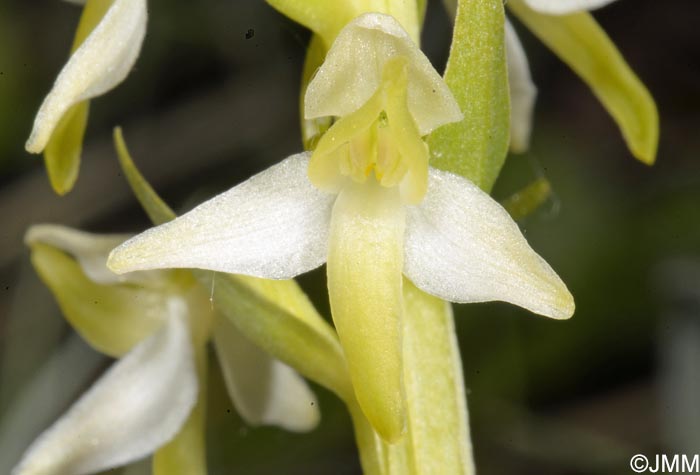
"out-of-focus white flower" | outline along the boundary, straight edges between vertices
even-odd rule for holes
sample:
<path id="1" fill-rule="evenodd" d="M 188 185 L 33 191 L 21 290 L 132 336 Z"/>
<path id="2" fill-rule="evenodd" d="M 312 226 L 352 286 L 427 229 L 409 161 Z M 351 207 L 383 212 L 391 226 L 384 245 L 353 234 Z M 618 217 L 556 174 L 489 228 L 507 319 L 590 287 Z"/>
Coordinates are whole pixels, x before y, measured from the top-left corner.
<path id="1" fill-rule="evenodd" d="M 658 143 L 659 127 L 658 112 L 652 96 L 636 76 L 605 32 L 587 12 L 609 4 L 615 0 L 513 0 L 507 3 L 510 10 L 537 36 L 579 75 L 589 86 L 619 126 L 630 151 L 639 160 L 648 164 L 654 164 Z M 511 99 L 511 150 L 517 153 L 526 151 L 529 145 L 529 138 L 532 127 L 532 113 L 536 91 L 531 79 L 524 50 L 511 26 L 506 24 L 506 42 Z"/>
<path id="2" fill-rule="evenodd" d="M 26 242 L 31 246 L 33 263 L 43 280 L 54 293 L 66 317 L 79 333 L 96 349 L 119 359 L 61 418 L 32 444 L 14 470 L 12 475 L 88 474 L 126 464 L 157 452 L 180 435 L 203 443 L 203 420 L 197 402 L 204 394 L 205 381 L 199 377 L 206 369 L 205 344 L 212 337 L 232 402 L 244 419 L 252 425 L 273 424 L 294 431 L 306 431 L 317 425 L 319 414 L 315 397 L 306 384 L 291 368 L 271 358 L 240 335 L 232 324 L 212 310 L 209 300 L 190 275 L 181 271 L 156 271 L 117 276 L 105 267 L 107 252 L 128 237 L 119 235 L 94 235 L 54 225 L 33 226 L 27 233 Z M 182 460 L 196 459 L 202 447 L 190 447 Z M 203 465 L 203 459 L 190 463 Z"/>

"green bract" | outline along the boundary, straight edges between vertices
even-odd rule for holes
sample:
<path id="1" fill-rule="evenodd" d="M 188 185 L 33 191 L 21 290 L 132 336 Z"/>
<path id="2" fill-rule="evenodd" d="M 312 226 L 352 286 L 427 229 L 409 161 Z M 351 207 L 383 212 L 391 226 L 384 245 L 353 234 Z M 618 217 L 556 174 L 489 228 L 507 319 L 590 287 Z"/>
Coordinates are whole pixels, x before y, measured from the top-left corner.
<path id="1" fill-rule="evenodd" d="M 461 121 L 437 129 L 428 139 L 431 155 L 431 164 L 436 167 L 462 176 L 470 180 L 488 192 L 494 184 L 506 157 L 509 140 L 509 98 L 504 39 L 504 21 L 503 2 L 499 0 L 472 0 L 458 2 L 452 45 L 444 79 L 453 93 L 465 116 Z"/>

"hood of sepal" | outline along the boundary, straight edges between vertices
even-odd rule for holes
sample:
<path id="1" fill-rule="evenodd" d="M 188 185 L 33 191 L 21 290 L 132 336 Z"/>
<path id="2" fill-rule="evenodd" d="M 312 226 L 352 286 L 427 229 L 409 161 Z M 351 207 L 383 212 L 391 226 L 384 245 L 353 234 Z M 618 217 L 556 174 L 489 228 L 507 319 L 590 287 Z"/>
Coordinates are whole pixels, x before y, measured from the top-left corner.
<path id="1" fill-rule="evenodd" d="M 425 135 L 444 124 L 461 120 L 462 114 L 452 94 L 442 78 L 409 35 L 393 17 L 376 13 L 367 13 L 353 20 L 341 31 L 315 76 L 308 86 L 304 101 L 306 119 L 329 116 L 343 117 L 357 110 L 368 101 L 379 87 L 386 62 L 396 56 L 404 56 L 408 65 L 408 107 L 421 135 Z"/>

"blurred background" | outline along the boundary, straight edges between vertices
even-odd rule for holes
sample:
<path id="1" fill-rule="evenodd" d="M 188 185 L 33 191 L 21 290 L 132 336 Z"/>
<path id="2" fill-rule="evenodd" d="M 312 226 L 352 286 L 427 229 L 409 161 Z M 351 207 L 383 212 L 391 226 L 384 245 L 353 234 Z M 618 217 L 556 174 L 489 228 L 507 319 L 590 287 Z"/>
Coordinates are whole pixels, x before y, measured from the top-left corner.
<path id="1" fill-rule="evenodd" d="M 576 298 L 577 310 L 570 322 L 549 321 L 502 303 L 454 306 L 468 392 L 476 464 L 481 474 L 628 474 L 632 454 L 694 454 L 700 451 L 700 69 L 699 2 L 692 1 L 621 0 L 595 14 L 656 99 L 661 114 L 661 141 L 656 165 L 650 168 L 635 161 L 626 149 L 615 124 L 583 83 L 516 21 L 539 92 L 531 152 L 509 158 L 493 194 L 502 200 L 539 176 L 547 177 L 554 192 L 549 202 L 520 223 L 530 243 L 562 277 Z M 300 73 L 308 32 L 279 15 L 262 1 L 204 0 L 151 0 L 147 40 L 136 68 L 122 86 L 92 102 L 80 176 L 74 191 L 61 199 L 52 193 L 40 157 L 28 155 L 23 148 L 36 112 L 66 58 L 81 8 L 56 0 L 4 0 L 0 5 L 0 383 L 0 471 L 6 473 L 24 448 L 110 363 L 84 345 L 64 322 L 52 298 L 32 270 L 21 237 L 29 224 L 51 221 L 92 231 L 135 232 L 150 226 L 120 174 L 111 142 L 112 126 L 121 125 L 137 165 L 167 201 L 181 211 L 301 149 L 298 106 Z M 219 373 L 212 359 L 208 433 L 210 474 L 360 474 L 349 417 L 336 397 L 317 386 L 323 417 L 320 427 L 309 435 L 295 435 L 271 428 L 248 428 L 227 400 Z M 451 27 L 440 2 L 430 0 L 423 39 L 425 50 L 440 71 L 446 61 Z M 299 279 L 320 310 L 329 315 L 323 268 Z M 146 463 L 111 473 L 148 473 Z"/>

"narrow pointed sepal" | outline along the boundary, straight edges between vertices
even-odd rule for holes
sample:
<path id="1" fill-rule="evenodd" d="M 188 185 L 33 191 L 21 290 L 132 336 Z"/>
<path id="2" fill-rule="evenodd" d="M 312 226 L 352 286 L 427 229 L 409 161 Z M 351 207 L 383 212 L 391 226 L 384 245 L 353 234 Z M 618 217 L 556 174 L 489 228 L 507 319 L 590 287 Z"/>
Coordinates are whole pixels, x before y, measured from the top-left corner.
<path id="1" fill-rule="evenodd" d="M 198 388 L 193 352 L 186 320 L 185 303 L 174 299 L 171 303 L 171 316 L 163 328 L 137 346 L 117 363 L 51 427 L 33 443 L 13 471 L 11 475 L 42 475 L 60 473 L 80 475 L 89 474 L 133 462 L 153 452 L 172 438 L 178 431 L 188 416 L 196 401 Z"/>
<path id="2" fill-rule="evenodd" d="M 218 318 L 213 334 L 216 351 L 228 392 L 234 406 L 243 419 L 252 426 L 273 425 L 295 432 L 305 432 L 314 429 L 320 420 L 320 413 L 317 399 L 304 380 L 288 366 L 274 359 L 243 336 L 227 318 Z"/>
<path id="3" fill-rule="evenodd" d="M 328 286 L 332 314 L 348 363 L 351 378 L 360 407 L 376 430 L 385 440 L 396 441 L 403 435 L 405 420 L 405 403 L 402 388 L 401 340 L 403 239 L 406 214 L 401 204 L 398 188 L 384 188 L 371 177 L 366 184 L 348 184 L 339 195 L 333 209 L 328 257 Z"/>
<path id="4" fill-rule="evenodd" d="M 110 255 L 108 266 L 117 273 L 160 268 L 197 268 L 276 279 L 290 278 L 319 266 L 325 261 L 329 219 L 333 195 L 322 192 L 313 186 L 307 178 L 308 154 L 303 153 L 291 157 L 204 203 L 181 217 L 140 234 L 117 248 Z"/>
<path id="5" fill-rule="evenodd" d="M 500 300 L 518 305 L 538 314 L 559 319 L 569 318 L 574 310 L 573 298 L 564 283 L 552 269 L 528 244 L 514 221 L 500 205 L 475 185 L 462 177 L 431 168 L 428 191 L 424 200 L 419 206 L 409 208 L 407 215 L 404 273 L 418 288 L 445 300 L 464 303 Z"/>
<path id="6" fill-rule="evenodd" d="M 120 165 L 125 177 L 135 196 L 148 216 L 154 224 L 158 225 L 175 219 L 176 215 L 172 210 L 160 197 L 145 179 L 134 163 L 125 142 L 121 127 L 115 127 L 113 133 L 114 144 Z"/>
<path id="7" fill-rule="evenodd" d="M 31 153 L 39 153 L 44 150 L 59 122 L 71 107 L 80 102 L 102 94 L 113 88 L 125 79 L 137 59 L 145 33 L 147 15 L 146 0 L 115 0 L 86 38 L 74 52 L 60 73 L 37 113 L 32 131 L 25 147 Z"/>

